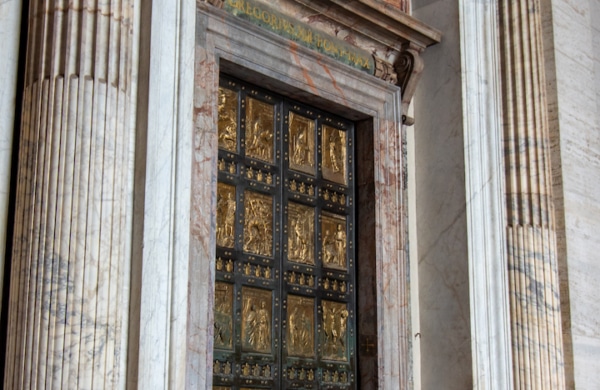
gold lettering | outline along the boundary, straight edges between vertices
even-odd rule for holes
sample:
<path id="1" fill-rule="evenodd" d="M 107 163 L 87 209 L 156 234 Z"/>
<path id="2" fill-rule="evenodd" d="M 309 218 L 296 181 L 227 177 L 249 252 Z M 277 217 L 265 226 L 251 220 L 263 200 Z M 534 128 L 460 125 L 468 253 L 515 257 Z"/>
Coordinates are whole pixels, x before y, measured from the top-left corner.
<path id="1" fill-rule="evenodd" d="M 357 61 L 356 64 L 360 66 L 363 66 L 363 57 L 357 57 Z"/>
<path id="2" fill-rule="evenodd" d="M 312 42 L 312 31 L 306 29 L 302 29 L 300 36 L 300 37 L 303 42 L 310 43 Z"/>
<path id="3" fill-rule="evenodd" d="M 302 30 L 303 30 L 302 26 L 296 25 L 295 27 L 294 25 L 294 29 L 293 36 L 295 38 L 299 38 L 301 39 L 302 34 Z"/>
<path id="4" fill-rule="evenodd" d="M 331 40 L 308 28 L 301 23 L 296 24 L 291 20 L 261 7 L 253 1 L 241 0 L 226 0 L 227 6 L 236 11 L 247 15 L 251 18 L 268 26 L 274 31 L 285 34 L 294 39 L 329 55 L 344 61 L 356 67 L 361 67 L 367 69 L 371 68 L 369 58 L 347 47 L 333 38 Z"/>
<path id="5" fill-rule="evenodd" d="M 339 49 L 337 45 L 333 44 L 332 46 L 332 50 L 335 55 L 339 55 Z"/>
<path id="6" fill-rule="evenodd" d="M 244 0 L 227 0 L 227 4 L 233 8 L 235 9 L 242 10 L 243 10 L 244 6 Z"/>
<path id="7" fill-rule="evenodd" d="M 270 23 L 270 14 L 266 11 L 262 11 L 261 15 L 261 19 L 266 23 Z"/>
<path id="8" fill-rule="evenodd" d="M 277 23 L 278 19 L 276 15 L 275 14 L 271 14 L 270 20 L 270 24 L 273 29 L 278 29 Z"/>
<path id="9" fill-rule="evenodd" d="M 253 9 L 253 15 L 256 19 L 260 20 L 261 16 L 261 10 L 257 7 L 255 6 Z"/>
<path id="10" fill-rule="evenodd" d="M 285 20 L 284 21 L 284 26 L 285 32 L 293 36 L 293 30 L 294 26 L 289 21 Z"/>
<path id="11" fill-rule="evenodd" d="M 313 36 L 313 32 L 309 30 L 306 31 L 305 42 L 310 43 L 312 42 Z"/>
<path id="12" fill-rule="evenodd" d="M 319 35 L 317 35 L 316 38 L 317 39 L 316 46 L 319 48 L 321 48 L 323 44 L 323 38 Z"/>

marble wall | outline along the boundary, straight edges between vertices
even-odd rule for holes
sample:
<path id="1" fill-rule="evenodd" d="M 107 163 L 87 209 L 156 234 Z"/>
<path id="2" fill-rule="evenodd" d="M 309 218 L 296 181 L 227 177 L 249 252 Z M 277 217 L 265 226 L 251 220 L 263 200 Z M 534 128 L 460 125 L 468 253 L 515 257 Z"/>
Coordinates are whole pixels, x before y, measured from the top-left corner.
<path id="1" fill-rule="evenodd" d="M 594 178 L 600 177 L 598 157 L 599 143 L 598 131 L 599 37 L 597 23 L 600 7 L 599 1 L 576 2 L 548 0 L 543 3 L 547 79 L 552 148 L 553 186 L 561 286 L 562 321 L 565 356 L 565 380 L 567 388 L 597 388 L 599 346 L 598 339 L 598 304 L 593 283 L 600 273 L 596 259 L 600 241 L 592 234 L 599 226 L 597 199 L 599 189 Z M 454 181 L 459 189 L 463 172 L 467 175 L 467 191 L 472 168 L 465 167 L 450 173 L 452 156 L 464 151 L 468 165 L 470 149 L 451 149 L 453 143 L 446 137 L 444 145 L 439 139 L 454 129 L 456 138 L 469 138 L 469 112 L 457 116 L 458 109 L 451 96 L 460 96 L 468 101 L 476 91 L 460 89 L 459 75 L 471 66 L 451 61 L 467 54 L 474 41 L 489 39 L 486 34 L 465 36 L 459 45 L 459 27 L 463 30 L 476 11 L 462 12 L 460 21 L 454 12 L 455 8 L 442 1 L 423 0 L 413 2 L 414 15 L 444 32 L 443 42 L 425 53 L 426 68 L 415 101 L 414 145 L 416 149 L 415 176 L 417 196 L 412 205 L 416 207 L 420 294 L 421 372 L 423 388 L 439 387 L 438 383 L 450 379 L 450 386 L 461 375 L 466 379 L 479 380 L 482 374 L 477 355 L 479 344 L 477 324 L 477 306 L 471 306 L 471 329 L 467 326 L 453 327 L 452 341 L 439 337 L 433 342 L 427 340 L 427 333 L 445 330 L 449 326 L 436 324 L 445 321 L 449 324 L 467 310 L 468 296 L 455 294 L 448 280 L 460 273 L 461 251 L 455 251 L 460 242 L 469 242 L 475 238 L 472 231 L 467 235 L 460 229 L 460 217 L 451 229 L 440 231 L 432 222 L 439 224 L 449 218 L 444 216 L 465 201 L 469 223 L 473 222 L 468 214 L 473 210 L 471 193 L 455 196 L 456 190 L 436 199 L 429 191 Z M 439 354 L 452 351 L 451 344 L 461 339 L 467 344 L 470 340 L 474 345 L 472 360 L 462 358 L 458 352 L 438 359 Z M 456 233 L 454 247 L 436 249 L 452 231 Z M 490 350 L 488 355 L 504 361 L 512 359 L 510 351 L 500 353 Z M 433 116 L 427 110 L 428 105 L 436 107 Z M 461 1 L 459 5 L 467 10 L 468 1 Z M 444 261 L 455 264 L 444 269 Z M 469 246 L 468 256 L 472 256 L 473 247 Z M 433 283 L 436 272 L 442 275 Z M 486 294 L 482 288 L 473 293 Z M 502 319 L 494 318 L 500 328 Z M 444 204 L 444 210 L 432 208 Z M 453 370 L 449 377 L 444 370 Z M 496 66 L 482 62 L 481 66 Z M 430 265 L 435 258 L 435 269 Z"/>
<path id="2" fill-rule="evenodd" d="M 472 371 L 468 260 L 464 146 L 463 141 L 462 95 L 459 11 L 458 2 L 444 0 L 430 1 L 413 1 L 413 16 L 444 32 L 442 43 L 428 49 L 423 56 L 425 67 L 414 101 L 415 126 L 414 131 L 416 198 L 409 200 L 416 211 L 417 243 L 412 243 L 411 247 L 417 246 L 418 258 L 420 329 L 414 331 L 420 333 L 421 365 L 420 375 L 423 389 L 460 389 L 471 388 L 473 384 Z"/>
<path id="3" fill-rule="evenodd" d="M 550 61 L 549 88 L 554 94 L 551 101 L 551 121 L 553 141 L 553 161 L 555 193 L 557 193 L 557 218 L 559 222 L 559 252 L 563 255 L 561 273 L 564 291 L 568 294 L 569 304 L 563 310 L 564 323 L 571 326 L 566 338 L 572 338 L 572 358 L 574 386 L 579 389 L 594 389 L 599 387 L 598 373 L 600 369 L 600 302 L 597 297 L 597 281 L 600 276 L 600 263 L 597 258 L 600 251 L 600 240 L 596 233 L 600 228 L 600 206 L 598 202 L 600 169 L 600 29 L 597 24 L 600 19 L 600 0 L 579 1 L 552 0 L 544 3 L 547 12 L 551 12 L 552 22 L 545 25 L 551 36 L 546 41 Z"/>

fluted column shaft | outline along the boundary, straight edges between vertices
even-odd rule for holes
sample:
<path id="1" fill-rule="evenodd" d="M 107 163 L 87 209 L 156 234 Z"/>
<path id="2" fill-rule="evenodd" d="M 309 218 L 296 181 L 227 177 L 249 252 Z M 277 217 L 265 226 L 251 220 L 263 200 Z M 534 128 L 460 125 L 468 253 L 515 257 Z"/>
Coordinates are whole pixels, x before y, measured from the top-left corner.
<path id="1" fill-rule="evenodd" d="M 64 388 L 124 388 L 128 325 L 133 166 L 135 115 L 137 42 L 134 38 L 135 0 L 40 0 L 31 2 L 19 158 L 16 209 L 9 308 L 7 352 L 4 389 Z"/>
<path id="2" fill-rule="evenodd" d="M 504 108 L 504 127 L 507 223 L 506 232 L 508 257 L 514 380 L 516 389 L 560 389 L 565 387 L 556 242 L 549 148 L 549 128 L 547 116 L 546 87 L 542 41 L 540 0 L 501 0 L 501 25 Z"/>

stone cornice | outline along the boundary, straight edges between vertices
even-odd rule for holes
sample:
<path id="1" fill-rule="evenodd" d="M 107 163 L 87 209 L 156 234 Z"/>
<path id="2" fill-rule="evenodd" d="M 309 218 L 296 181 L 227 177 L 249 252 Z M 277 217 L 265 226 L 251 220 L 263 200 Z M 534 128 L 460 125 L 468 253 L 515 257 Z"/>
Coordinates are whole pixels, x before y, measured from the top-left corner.
<path id="1" fill-rule="evenodd" d="M 403 112 L 406 113 L 424 66 L 420 55 L 427 47 L 440 42 L 442 36 L 441 32 L 433 28 L 392 6 L 373 0 L 292 0 L 292 1 L 318 12 L 327 18 L 351 31 L 387 48 L 386 58 L 373 54 L 376 65 L 375 76 L 401 87 Z M 414 123 L 412 119 L 403 114 L 403 122 L 408 125 Z"/>
<path id="2" fill-rule="evenodd" d="M 254 0 L 268 5 L 309 24 L 316 19 L 321 28 L 326 27 L 323 32 L 337 38 L 342 39 L 350 44 L 371 54 L 375 65 L 373 75 L 385 81 L 397 85 L 401 88 L 403 112 L 406 114 L 424 65 L 419 55 L 428 47 L 441 41 L 441 32 L 427 25 L 393 6 L 374 0 L 278 0 L 274 1 Z M 221 8 L 224 2 L 220 0 L 204 0 L 209 3 Z M 412 125 L 412 119 L 405 116 L 404 124 Z"/>
<path id="3" fill-rule="evenodd" d="M 441 41 L 442 33 L 394 7 L 372 0 L 355 0 L 351 1 L 343 0 L 292 0 L 316 11 L 346 27 L 379 43 L 392 49 L 399 50 L 408 43 L 422 51 L 425 48 Z"/>

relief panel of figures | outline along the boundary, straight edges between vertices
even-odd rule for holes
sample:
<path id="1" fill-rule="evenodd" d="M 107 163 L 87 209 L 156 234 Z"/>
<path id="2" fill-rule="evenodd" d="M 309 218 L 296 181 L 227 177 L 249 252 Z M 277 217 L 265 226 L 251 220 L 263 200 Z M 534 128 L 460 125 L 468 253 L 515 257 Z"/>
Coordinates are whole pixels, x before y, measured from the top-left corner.
<path id="1" fill-rule="evenodd" d="M 215 286 L 213 372 L 214 389 L 236 389 L 331 388 L 352 389 L 356 387 L 355 369 L 354 300 L 353 223 L 352 124 L 316 109 L 284 99 L 237 80 L 223 77 L 218 97 L 219 181 L 217 185 L 216 228 L 217 256 L 215 260 L 216 279 Z"/>

